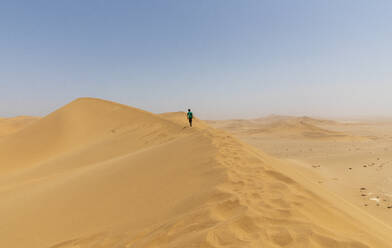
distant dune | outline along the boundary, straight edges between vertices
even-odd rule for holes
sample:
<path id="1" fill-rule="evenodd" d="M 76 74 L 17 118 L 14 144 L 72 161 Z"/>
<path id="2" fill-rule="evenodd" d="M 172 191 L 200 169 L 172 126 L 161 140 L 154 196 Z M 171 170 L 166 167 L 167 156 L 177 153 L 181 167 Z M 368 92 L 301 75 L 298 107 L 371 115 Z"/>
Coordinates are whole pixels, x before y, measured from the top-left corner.
<path id="1" fill-rule="evenodd" d="M 340 140 L 353 139 L 361 139 L 358 137 L 340 132 L 329 130 L 321 127 L 325 125 L 338 125 L 338 122 L 328 120 L 318 119 L 307 117 L 298 117 L 286 116 L 272 115 L 268 117 L 248 120 L 236 120 L 214 121 L 211 122 L 214 126 L 228 130 L 239 134 L 254 135 L 267 135 L 288 138 L 299 138 L 297 137 L 313 139 L 336 139 Z"/>
<path id="2" fill-rule="evenodd" d="M 9 118 L 0 118 L 0 138 L 4 136 L 12 134 L 17 132 L 21 130 L 27 126 L 33 123 L 39 119 L 38 117 L 26 116 L 17 116 L 19 117 Z"/>
<path id="3" fill-rule="evenodd" d="M 82 98 L 71 103 L 21 130 L 0 140 L 0 216 L 2 225 L 0 231 L 0 247 L 15 248 L 99 248 L 127 247 L 131 248 L 184 247 L 287 247 L 388 248 L 392 242 L 390 228 L 337 197 L 309 182 L 279 160 L 271 157 L 239 141 L 226 132 L 217 130 L 198 120 L 193 128 L 188 128 L 184 113 L 171 113 L 158 115 L 123 105 L 98 99 Z"/>
<path id="4" fill-rule="evenodd" d="M 316 125 L 327 124 L 338 124 L 338 122 L 331 120 L 316 118 L 309 117 L 307 116 L 299 116 L 301 117 L 293 116 L 271 115 L 269 115 L 269 116 L 261 118 L 255 119 L 255 120 L 263 122 L 269 122 L 284 121 L 303 122 L 310 124 Z"/>
<path id="5" fill-rule="evenodd" d="M 248 131 L 248 132 L 253 134 L 258 133 L 262 133 L 279 135 L 284 136 L 301 136 L 311 138 L 339 138 L 348 137 L 345 134 L 337 132 L 324 129 L 316 126 L 314 123 L 317 123 L 317 121 L 313 119 L 293 118 L 294 119 L 285 119 L 274 121 L 268 122 L 264 122 L 260 123 L 260 128 L 255 127 L 255 128 Z"/>

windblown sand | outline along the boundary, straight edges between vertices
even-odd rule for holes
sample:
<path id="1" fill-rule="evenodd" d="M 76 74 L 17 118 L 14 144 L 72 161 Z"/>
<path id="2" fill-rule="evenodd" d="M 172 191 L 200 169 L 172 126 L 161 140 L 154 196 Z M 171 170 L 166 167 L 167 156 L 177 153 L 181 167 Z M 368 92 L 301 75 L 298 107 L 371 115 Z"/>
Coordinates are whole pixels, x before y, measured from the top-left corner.
<path id="1" fill-rule="evenodd" d="M 14 248 L 103 248 L 126 247 L 131 248 L 182 247 L 359 247 L 390 247 L 392 231 L 388 225 L 368 213 L 366 209 L 333 193 L 323 184 L 316 183 L 294 167 L 290 161 L 274 158 L 240 141 L 228 132 L 215 129 L 201 121 L 195 119 L 194 128 L 188 128 L 184 113 L 170 113 L 158 115 L 126 106 L 98 99 L 81 98 L 23 128 L 0 139 L 0 247 Z M 344 130 L 329 131 L 318 126 L 306 139 L 314 139 L 326 135 L 345 140 L 364 142 L 357 134 L 345 134 Z M 299 135 L 289 129 L 283 136 Z"/>
<path id="2" fill-rule="evenodd" d="M 315 119 L 304 117 L 270 116 L 270 117 L 251 120 L 241 120 L 209 121 L 211 125 L 228 131 L 240 139 L 284 161 L 292 168 L 306 176 L 308 180 L 321 185 L 328 190 L 337 194 L 357 207 L 362 209 L 392 227 L 392 121 L 386 120 L 336 121 Z"/>

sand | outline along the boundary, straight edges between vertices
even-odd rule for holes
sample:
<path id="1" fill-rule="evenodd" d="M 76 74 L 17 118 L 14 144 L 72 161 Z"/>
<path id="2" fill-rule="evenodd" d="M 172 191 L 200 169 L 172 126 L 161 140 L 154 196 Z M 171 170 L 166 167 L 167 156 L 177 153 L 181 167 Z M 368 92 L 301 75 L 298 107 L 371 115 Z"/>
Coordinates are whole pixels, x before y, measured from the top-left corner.
<path id="1" fill-rule="evenodd" d="M 385 119 L 378 120 L 340 121 L 317 119 L 306 117 L 272 116 L 251 120 L 240 120 L 210 121 L 210 125 L 229 131 L 238 138 L 284 161 L 289 165 L 306 176 L 308 180 L 318 184 L 336 194 L 390 226 L 392 226 L 392 180 L 390 176 L 392 172 L 392 121 Z M 287 123 L 292 123 L 291 135 L 285 135 L 285 129 L 279 130 Z M 306 135 L 310 132 L 313 132 L 314 128 L 324 130 L 323 135 Z M 272 123 L 275 129 L 262 132 L 253 131 L 268 128 Z M 306 130 L 301 123 L 311 127 Z M 329 135 L 332 133 L 338 133 L 341 135 Z"/>
<path id="2" fill-rule="evenodd" d="M 51 114 L 0 140 L 0 247 L 60 248 L 167 247 L 391 247 L 390 227 L 360 207 L 332 192 L 327 188 L 309 179 L 286 160 L 275 158 L 235 138 L 228 132 L 216 129 L 196 118 L 193 128 L 189 128 L 184 113 L 154 114 L 127 106 L 93 98 L 80 98 Z"/>
<path id="3" fill-rule="evenodd" d="M 19 131 L 38 120 L 40 118 L 29 116 L 17 116 L 19 117 L 9 118 L 0 118 L 0 139 L 5 136 L 15 133 Z"/>

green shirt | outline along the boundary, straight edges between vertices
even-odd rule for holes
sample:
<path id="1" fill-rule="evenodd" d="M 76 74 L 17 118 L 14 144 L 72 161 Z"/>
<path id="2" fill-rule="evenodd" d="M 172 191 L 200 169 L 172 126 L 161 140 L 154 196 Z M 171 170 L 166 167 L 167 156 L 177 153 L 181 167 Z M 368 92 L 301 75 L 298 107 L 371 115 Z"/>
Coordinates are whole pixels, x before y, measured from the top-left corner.
<path id="1" fill-rule="evenodd" d="M 188 112 L 187 115 L 188 119 L 192 119 L 193 117 L 193 113 L 192 112 Z"/>

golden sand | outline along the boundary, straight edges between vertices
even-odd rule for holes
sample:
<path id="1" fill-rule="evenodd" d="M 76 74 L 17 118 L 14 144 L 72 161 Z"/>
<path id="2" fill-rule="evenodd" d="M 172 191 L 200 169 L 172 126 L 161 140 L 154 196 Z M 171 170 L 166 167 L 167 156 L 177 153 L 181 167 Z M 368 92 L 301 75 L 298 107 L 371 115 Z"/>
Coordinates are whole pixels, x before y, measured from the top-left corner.
<path id="1" fill-rule="evenodd" d="M 274 158 L 240 141 L 227 132 L 215 129 L 199 120 L 195 121 L 194 128 L 189 128 L 184 113 L 171 113 L 158 115 L 126 106 L 97 99 L 83 98 L 75 101 L 15 133 L 6 136 L 0 140 L 0 247 L 15 248 L 93 248 L 126 247 L 130 248 L 201 247 L 355 247 L 392 247 L 391 229 L 385 224 L 355 205 L 305 177 L 285 160 Z"/>

